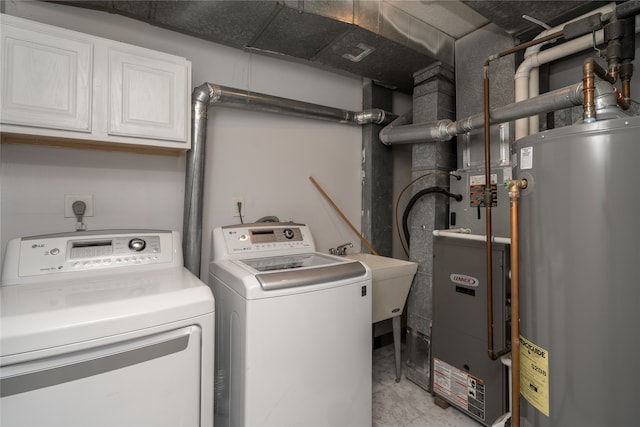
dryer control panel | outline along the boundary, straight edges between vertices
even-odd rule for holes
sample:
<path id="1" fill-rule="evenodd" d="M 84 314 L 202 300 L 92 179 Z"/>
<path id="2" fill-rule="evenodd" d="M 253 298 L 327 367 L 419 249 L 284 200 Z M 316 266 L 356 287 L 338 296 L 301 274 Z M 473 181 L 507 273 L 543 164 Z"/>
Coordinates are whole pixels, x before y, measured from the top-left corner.
<path id="1" fill-rule="evenodd" d="M 175 261 L 176 247 L 180 248 L 176 232 L 151 230 L 118 230 L 116 231 L 103 231 L 64 233 L 27 237 L 12 240 L 8 245 L 3 274 L 3 283 L 11 278 L 6 276 L 14 274 L 19 278 L 64 273 L 108 269 L 119 267 L 147 265 L 170 264 L 182 259 Z"/>

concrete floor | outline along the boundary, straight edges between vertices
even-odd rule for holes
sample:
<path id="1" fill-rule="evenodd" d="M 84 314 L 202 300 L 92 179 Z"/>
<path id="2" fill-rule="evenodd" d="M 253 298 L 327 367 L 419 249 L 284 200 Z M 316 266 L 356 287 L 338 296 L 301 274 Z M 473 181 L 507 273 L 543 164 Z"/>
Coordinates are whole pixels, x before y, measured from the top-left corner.
<path id="1" fill-rule="evenodd" d="M 478 427 L 482 425 L 453 407 L 442 409 L 434 404 L 433 396 L 403 376 L 400 382 L 395 383 L 395 365 L 393 344 L 373 350 L 373 427 Z M 403 347 L 403 355 L 406 353 Z"/>

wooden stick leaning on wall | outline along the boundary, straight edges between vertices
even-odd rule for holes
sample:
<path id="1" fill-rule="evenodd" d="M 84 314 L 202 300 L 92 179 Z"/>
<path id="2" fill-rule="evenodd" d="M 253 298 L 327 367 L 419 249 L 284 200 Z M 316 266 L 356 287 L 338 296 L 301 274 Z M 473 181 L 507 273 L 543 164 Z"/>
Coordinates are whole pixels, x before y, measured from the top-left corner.
<path id="1" fill-rule="evenodd" d="M 378 253 L 364 237 L 353 225 L 333 201 L 329 195 L 325 192 L 319 184 L 314 178 L 310 176 L 309 179 L 312 183 L 325 198 L 336 211 L 340 216 L 343 220 L 351 229 L 361 240 L 370 252 L 374 255 L 379 255 Z"/>

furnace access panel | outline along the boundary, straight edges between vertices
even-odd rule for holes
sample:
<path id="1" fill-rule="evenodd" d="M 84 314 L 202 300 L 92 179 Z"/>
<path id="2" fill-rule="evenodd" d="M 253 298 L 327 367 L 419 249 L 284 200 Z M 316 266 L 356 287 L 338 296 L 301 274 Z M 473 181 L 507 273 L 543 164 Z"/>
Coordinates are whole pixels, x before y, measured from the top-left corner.
<path id="1" fill-rule="evenodd" d="M 473 418 L 487 426 L 491 426 L 496 419 L 508 410 L 508 369 L 498 360 L 491 360 L 488 355 L 486 261 L 486 243 L 449 237 L 434 237 L 433 312 L 432 346 L 433 364 L 432 388 L 436 396 L 455 406 Z M 509 268 L 509 245 L 493 243 L 493 296 L 494 352 L 505 349 L 510 337 L 509 322 L 508 294 L 510 287 L 508 278 Z"/>

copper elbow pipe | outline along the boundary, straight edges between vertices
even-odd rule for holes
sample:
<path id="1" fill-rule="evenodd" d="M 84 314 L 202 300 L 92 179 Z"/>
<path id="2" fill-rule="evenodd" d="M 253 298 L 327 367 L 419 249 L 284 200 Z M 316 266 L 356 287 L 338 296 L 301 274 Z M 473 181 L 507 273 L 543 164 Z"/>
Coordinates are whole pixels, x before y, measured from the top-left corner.
<path id="1" fill-rule="evenodd" d="M 613 89 L 616 94 L 616 96 L 617 104 L 624 110 L 626 110 L 630 108 L 630 102 L 627 98 L 626 100 L 624 95 L 618 88 L 614 86 Z"/>
<path id="2" fill-rule="evenodd" d="M 608 72 L 598 64 L 596 63 L 594 58 L 587 58 L 583 64 L 583 93 L 584 97 L 583 110 L 583 120 L 586 122 L 592 122 L 596 120 L 595 101 L 595 77 L 597 76 L 606 81 L 612 84 L 616 82 L 616 77 Z M 621 107 L 625 109 L 624 104 L 624 100 L 623 97 L 618 96 L 618 102 Z"/>

